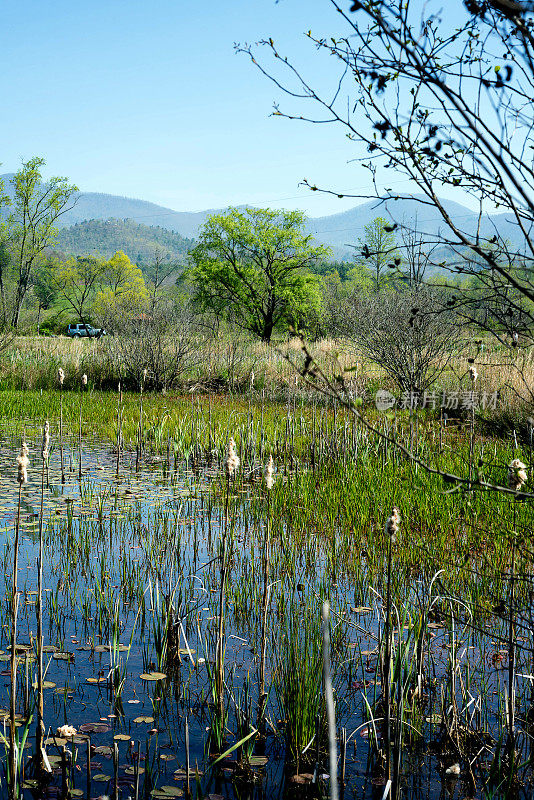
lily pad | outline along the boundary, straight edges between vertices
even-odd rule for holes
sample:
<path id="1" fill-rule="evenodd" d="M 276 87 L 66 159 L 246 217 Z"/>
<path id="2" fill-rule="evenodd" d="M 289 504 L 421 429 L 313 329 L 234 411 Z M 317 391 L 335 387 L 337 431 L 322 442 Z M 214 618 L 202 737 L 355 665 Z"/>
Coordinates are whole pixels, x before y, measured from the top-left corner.
<path id="1" fill-rule="evenodd" d="M 99 755 L 102 755 L 106 757 L 111 757 L 113 750 L 110 746 L 105 745 L 101 745 L 94 748 L 94 752 Z"/>
<path id="2" fill-rule="evenodd" d="M 154 671 L 149 673 L 144 673 L 140 675 L 140 679 L 147 681 L 156 681 L 165 679 L 168 676 L 164 673 Z"/>
<path id="3" fill-rule="evenodd" d="M 149 716 L 141 716 L 134 718 L 134 722 L 138 724 L 149 724 L 154 722 L 154 718 Z"/>
<path id="4" fill-rule="evenodd" d="M 111 729 L 109 726 L 101 723 L 86 723 L 81 725 L 79 730 L 84 733 L 92 733 L 90 732 L 101 733 L 107 732 Z"/>
<path id="5" fill-rule="evenodd" d="M 265 756 L 252 755 L 249 759 L 249 763 L 251 767 L 258 767 L 265 766 L 268 762 L 268 758 Z"/>

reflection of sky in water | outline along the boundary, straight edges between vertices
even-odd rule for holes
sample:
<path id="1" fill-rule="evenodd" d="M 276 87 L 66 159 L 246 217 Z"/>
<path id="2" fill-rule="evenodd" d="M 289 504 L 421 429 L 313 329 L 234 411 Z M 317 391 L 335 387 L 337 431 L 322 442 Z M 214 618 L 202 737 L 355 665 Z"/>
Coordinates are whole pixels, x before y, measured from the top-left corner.
<path id="1" fill-rule="evenodd" d="M 66 484 L 61 484 L 59 446 L 52 449 L 49 471 L 50 490 L 45 490 L 44 624 L 46 681 L 45 718 L 50 733 L 65 722 L 76 727 L 100 725 L 89 732 L 94 746 L 92 797 L 112 793 L 113 765 L 109 746 L 118 735 L 121 797 L 130 795 L 132 756 L 139 740 L 142 758 L 141 786 L 150 770 L 153 785 L 183 787 L 183 779 L 172 775 L 185 766 L 185 718 L 190 726 L 191 762 L 206 770 L 205 752 L 210 721 L 210 690 L 205 659 L 212 658 L 218 609 L 218 566 L 216 558 L 222 519 L 221 507 L 211 502 L 207 491 L 218 473 L 217 463 L 192 471 L 184 461 L 169 471 L 166 459 L 145 458 L 139 472 L 135 472 L 135 453 L 123 454 L 117 480 L 115 452 L 99 441 L 83 442 L 83 482 L 78 483 L 78 445 L 74 438 L 64 446 Z M 319 619 L 320 600 L 327 590 L 341 620 L 350 620 L 347 634 L 350 645 L 338 685 L 337 719 L 350 733 L 366 720 L 363 691 L 371 702 L 376 688 L 376 604 L 360 607 L 352 580 L 339 574 L 336 588 L 323 586 L 324 549 L 318 541 L 313 570 L 298 562 L 295 581 L 288 575 L 288 602 L 295 602 L 303 619 Z M 231 560 L 227 623 L 226 662 L 229 699 L 229 746 L 236 740 L 235 705 L 248 680 L 254 711 L 257 686 L 257 633 L 253 593 L 261 583 L 261 576 L 252 574 L 250 555 L 253 550 L 257 571 L 261 552 L 253 524 L 245 509 L 253 488 L 239 491 L 240 509 L 235 518 L 235 542 Z M 38 520 L 41 492 L 40 433 L 34 440 L 28 435 L 30 451 L 29 484 L 22 489 L 20 570 L 19 643 L 29 645 L 35 635 L 35 596 L 37 585 Z M 222 775 L 203 777 L 205 793 L 221 794 L 227 798 L 292 796 L 289 784 L 284 783 L 281 711 L 272 688 L 269 700 L 271 718 L 266 751 L 269 761 L 254 785 L 232 784 L 232 771 L 228 765 Z M 13 528 L 17 500 L 16 467 L 17 445 L 11 440 L 0 445 L 0 541 L 4 547 L 5 582 L 10 590 Z M 141 680 L 140 675 L 159 668 L 153 644 L 163 598 L 172 598 L 181 656 L 164 682 Z M 350 741 L 345 797 L 380 797 L 384 789 L 368 765 L 368 731 L 365 727 Z M 436 799 L 442 790 L 438 761 L 423 746 L 404 753 L 408 797 L 425 792 Z M 473 692 L 483 686 L 487 703 L 496 703 L 495 694 L 505 679 L 504 671 L 487 670 L 478 638 L 464 640 L 471 653 Z M 0 701 L 5 711 L 9 703 L 8 604 L 4 598 L 0 668 Z M 447 671 L 448 635 L 439 624 L 430 633 L 429 648 L 438 680 Z M 112 657 L 127 671 L 120 704 L 115 706 L 106 682 Z M 36 668 L 32 658 L 21 657 L 19 667 L 19 711 L 23 712 L 26 675 L 31 686 Z M 280 657 L 278 624 L 273 612 L 268 681 Z M 76 789 L 85 790 L 85 742 L 73 743 L 81 770 L 74 771 Z M 120 651 L 110 656 L 111 618 L 118 617 Z M 436 724 L 427 719 L 426 739 L 436 735 Z M 53 758 L 58 752 L 52 742 L 47 749 Z M 241 601 L 245 610 L 233 616 Z M 139 612 L 138 598 L 145 600 Z"/>

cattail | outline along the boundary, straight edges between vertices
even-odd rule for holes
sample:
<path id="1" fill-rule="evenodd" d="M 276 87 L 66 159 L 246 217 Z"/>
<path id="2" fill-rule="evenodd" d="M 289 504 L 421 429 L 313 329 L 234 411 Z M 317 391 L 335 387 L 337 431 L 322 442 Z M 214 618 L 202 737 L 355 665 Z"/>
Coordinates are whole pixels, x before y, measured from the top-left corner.
<path id="1" fill-rule="evenodd" d="M 143 383 L 145 383 L 147 378 L 148 373 L 148 369 L 146 368 L 144 368 L 142 374 L 143 379 Z"/>
<path id="2" fill-rule="evenodd" d="M 255 375 L 254 371 L 251 371 L 250 376 L 250 391 L 252 392 L 254 389 Z"/>
<path id="3" fill-rule="evenodd" d="M 43 429 L 42 450 L 42 456 L 43 460 L 47 460 L 49 455 L 49 450 L 50 436 L 49 434 L 50 426 L 48 421 L 46 421 Z"/>
<path id="4" fill-rule="evenodd" d="M 27 483 L 28 478 L 27 474 L 27 470 L 29 463 L 28 455 L 29 451 L 27 446 L 25 442 L 23 442 L 21 448 L 20 454 L 17 459 L 18 479 L 19 484 L 23 485 Z"/>
<path id="5" fill-rule="evenodd" d="M 87 374 L 84 373 L 82 376 L 81 381 L 83 387 L 87 386 L 88 380 Z"/>
<path id="6" fill-rule="evenodd" d="M 469 368 L 469 374 L 471 381 L 473 384 L 477 381 L 478 375 L 478 373 L 475 366 L 471 365 Z"/>
<path id="7" fill-rule="evenodd" d="M 77 735 L 77 729 L 71 725 L 67 724 L 57 728 L 57 736 L 64 738 L 71 738 Z"/>
<path id="8" fill-rule="evenodd" d="M 240 463 L 240 460 L 235 450 L 235 442 L 232 436 L 229 440 L 228 447 L 226 463 L 226 472 L 229 477 L 233 476 L 239 467 Z"/>
<path id="9" fill-rule="evenodd" d="M 265 468 L 265 481 L 267 489 L 271 490 L 273 486 L 274 482 L 274 467 L 272 455 L 270 455 L 268 462 Z"/>
<path id="10" fill-rule="evenodd" d="M 65 374 L 62 368 L 59 368 L 58 371 L 58 379 L 60 386 L 63 386 L 65 377 Z"/>
<path id="11" fill-rule="evenodd" d="M 392 544 L 396 543 L 396 535 L 398 531 L 401 519 L 398 509 L 395 507 L 393 507 L 391 516 L 388 519 L 386 523 L 385 530 L 386 534 L 389 535 Z"/>
<path id="12" fill-rule="evenodd" d="M 510 462 L 508 470 L 508 487 L 518 492 L 525 483 L 526 483 L 527 479 L 526 465 L 518 459 L 515 459 Z"/>

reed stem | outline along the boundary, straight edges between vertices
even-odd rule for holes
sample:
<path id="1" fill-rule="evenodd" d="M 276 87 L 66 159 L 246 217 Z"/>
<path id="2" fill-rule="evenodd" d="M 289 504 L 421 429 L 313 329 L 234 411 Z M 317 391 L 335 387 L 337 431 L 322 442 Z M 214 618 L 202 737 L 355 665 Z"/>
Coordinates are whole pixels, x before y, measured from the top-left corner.
<path id="1" fill-rule="evenodd" d="M 337 754 L 336 731 L 335 712 L 331 673 L 330 646 L 330 607 L 328 602 L 324 602 L 322 610 L 323 634 L 323 678 L 328 726 L 329 752 L 329 773 L 330 777 L 329 784 L 330 790 L 329 794 L 330 800 L 338 800 L 337 761 Z"/>
<path id="2" fill-rule="evenodd" d="M 11 621 L 10 681 L 11 685 L 10 700 L 10 737 L 9 760 L 10 765 L 9 776 L 10 780 L 9 793 L 11 798 L 15 798 L 17 794 L 16 766 L 17 762 L 15 738 L 16 696 L 17 664 L 16 648 L 17 632 L 18 597 L 18 562 L 22 484 L 19 480 L 18 500 L 15 529 L 12 586 Z"/>

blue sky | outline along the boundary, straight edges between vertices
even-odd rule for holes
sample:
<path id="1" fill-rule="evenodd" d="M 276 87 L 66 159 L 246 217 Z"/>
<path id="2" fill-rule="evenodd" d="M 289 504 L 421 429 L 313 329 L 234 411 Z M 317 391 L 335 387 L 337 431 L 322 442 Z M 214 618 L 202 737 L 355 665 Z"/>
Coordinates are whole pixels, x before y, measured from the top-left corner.
<path id="1" fill-rule="evenodd" d="M 47 161 L 47 174 L 66 175 L 84 191 L 100 191 L 145 199 L 179 210 L 197 210 L 241 203 L 301 208 L 313 216 L 341 211 L 357 203 L 313 193 L 297 185 L 303 178 L 337 190 L 358 191 L 370 185 L 366 172 L 348 161 L 357 155 L 339 127 L 310 125 L 271 117 L 273 102 L 280 99 L 280 92 L 253 67 L 247 57 L 234 54 L 234 42 L 252 42 L 272 35 L 283 52 L 292 53 L 323 81 L 313 48 L 302 34 L 310 28 L 324 34 L 340 34 L 340 22 L 327 0 L 237 0 L 197 2 L 170 0 L 136 1 L 26 0 L 4 4 L 0 37 L 4 122 L 0 129 L 0 172 L 15 171 L 23 158 L 41 154 Z M 397 180 L 396 190 L 407 188 Z"/>

